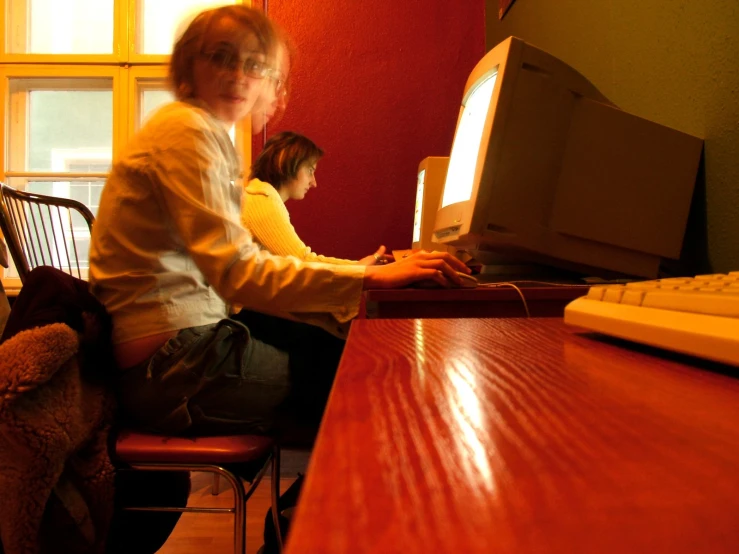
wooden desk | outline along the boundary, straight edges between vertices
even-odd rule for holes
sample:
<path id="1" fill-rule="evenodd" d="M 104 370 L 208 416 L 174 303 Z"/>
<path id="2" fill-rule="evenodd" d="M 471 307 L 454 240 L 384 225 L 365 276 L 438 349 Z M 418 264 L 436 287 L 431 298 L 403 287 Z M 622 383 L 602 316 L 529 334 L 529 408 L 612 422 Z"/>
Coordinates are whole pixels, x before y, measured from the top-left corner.
<path id="1" fill-rule="evenodd" d="M 653 351 L 600 341 L 555 319 L 358 320 L 354 322 L 308 470 L 306 480 L 287 545 L 287 554 L 438 553 L 545 553 L 739 552 L 739 380 L 678 361 L 658 357 Z"/>
<path id="2" fill-rule="evenodd" d="M 473 289 L 416 289 L 368 290 L 363 293 L 360 308 L 359 318 L 438 318 L 525 317 L 526 313 L 521 299 L 517 291 L 509 287 L 499 287 L 493 288 L 480 287 Z M 565 305 L 588 292 L 588 286 L 530 286 L 520 285 L 520 289 L 524 295 L 532 317 L 562 317 Z"/>

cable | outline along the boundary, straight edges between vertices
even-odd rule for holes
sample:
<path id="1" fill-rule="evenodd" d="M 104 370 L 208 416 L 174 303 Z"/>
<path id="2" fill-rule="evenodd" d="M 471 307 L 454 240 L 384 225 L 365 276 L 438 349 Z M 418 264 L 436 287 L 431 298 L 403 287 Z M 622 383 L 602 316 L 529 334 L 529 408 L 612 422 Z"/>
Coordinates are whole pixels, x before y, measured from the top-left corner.
<path id="1" fill-rule="evenodd" d="M 526 313 L 526 318 L 531 318 L 528 306 L 525 298 L 520 288 L 511 282 L 499 282 L 497 283 L 488 283 L 477 285 L 492 288 L 501 287 L 505 286 L 513 288 L 518 294 L 521 299 L 524 308 Z"/>
<path id="2" fill-rule="evenodd" d="M 592 284 L 580 284 L 576 283 L 570 284 L 533 280 L 512 280 L 514 281 L 502 282 L 496 282 L 478 283 L 478 287 L 494 288 L 506 286 L 515 289 L 522 301 L 526 314 L 527 318 L 531 317 L 524 294 L 520 288 L 514 283 L 523 284 L 533 284 L 544 285 L 554 287 L 567 287 L 590 288 Z"/>

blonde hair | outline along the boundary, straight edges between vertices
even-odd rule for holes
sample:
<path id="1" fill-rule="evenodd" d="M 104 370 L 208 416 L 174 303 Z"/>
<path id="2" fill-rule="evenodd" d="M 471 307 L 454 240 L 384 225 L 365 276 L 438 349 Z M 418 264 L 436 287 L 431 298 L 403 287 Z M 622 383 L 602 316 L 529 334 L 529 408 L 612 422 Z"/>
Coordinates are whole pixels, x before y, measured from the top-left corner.
<path id="1" fill-rule="evenodd" d="M 194 93 L 194 65 L 196 57 L 202 53 L 205 38 L 208 32 L 214 24 L 224 18 L 230 18 L 241 25 L 244 29 L 244 38 L 252 34 L 258 41 L 261 49 L 266 55 L 272 52 L 279 40 L 278 31 L 274 25 L 261 11 L 242 5 L 227 5 L 201 12 L 194 18 L 180 38 L 175 43 L 169 65 L 169 78 L 172 89 L 176 97 L 180 100 L 191 98 Z"/>

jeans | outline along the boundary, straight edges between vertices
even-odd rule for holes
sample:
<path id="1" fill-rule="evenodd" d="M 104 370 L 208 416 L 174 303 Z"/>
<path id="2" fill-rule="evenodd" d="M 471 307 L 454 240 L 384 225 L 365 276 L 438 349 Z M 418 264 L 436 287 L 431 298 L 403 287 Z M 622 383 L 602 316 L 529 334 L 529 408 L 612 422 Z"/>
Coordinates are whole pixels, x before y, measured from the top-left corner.
<path id="1" fill-rule="evenodd" d="M 287 444 L 306 445 L 313 441 L 333 381 L 344 342 L 317 327 L 252 312 L 244 312 L 234 317 L 243 320 L 225 319 L 215 324 L 184 329 L 166 343 L 150 359 L 122 372 L 119 383 L 119 403 L 130 424 L 149 431 L 173 435 L 209 435 L 243 433 L 275 436 Z"/>

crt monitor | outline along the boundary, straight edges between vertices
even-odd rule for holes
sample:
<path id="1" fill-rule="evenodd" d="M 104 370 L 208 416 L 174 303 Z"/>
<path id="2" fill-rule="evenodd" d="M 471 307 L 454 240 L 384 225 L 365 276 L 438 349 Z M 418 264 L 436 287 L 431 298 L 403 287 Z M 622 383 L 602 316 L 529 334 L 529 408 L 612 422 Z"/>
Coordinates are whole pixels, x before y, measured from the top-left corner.
<path id="1" fill-rule="evenodd" d="M 433 240 L 433 235 L 435 219 L 439 206 L 446 176 L 449 157 L 430 156 L 423 159 L 418 166 L 416 195 L 412 239 L 412 250 L 423 249 L 429 251 L 447 251 L 448 247 Z"/>
<path id="2" fill-rule="evenodd" d="M 679 257 L 703 144 L 702 140 L 619 109 L 582 75 L 559 59 L 512 36 L 488 52 L 474 68 L 465 87 L 440 205 L 435 221 L 434 240 L 466 251 L 490 266 L 530 264 L 561 268 L 592 276 L 624 275 L 649 278 L 657 276 L 661 259 Z"/>

